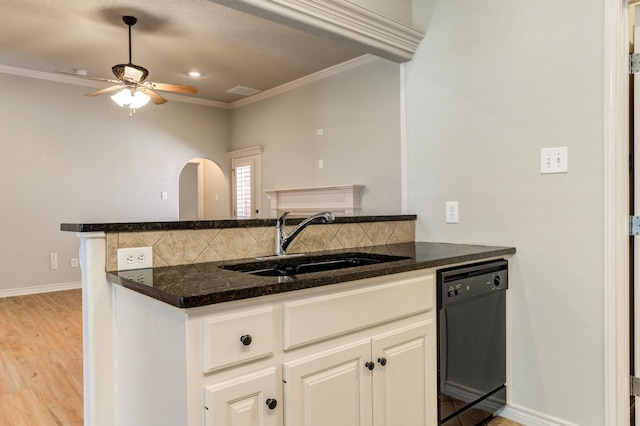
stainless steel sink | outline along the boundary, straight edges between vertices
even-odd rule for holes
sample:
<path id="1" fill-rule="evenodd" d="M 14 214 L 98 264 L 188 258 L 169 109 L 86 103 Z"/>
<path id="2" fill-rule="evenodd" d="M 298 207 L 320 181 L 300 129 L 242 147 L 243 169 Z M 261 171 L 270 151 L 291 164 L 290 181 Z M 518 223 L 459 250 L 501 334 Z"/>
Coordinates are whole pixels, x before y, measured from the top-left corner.
<path id="1" fill-rule="evenodd" d="M 370 253 L 350 252 L 337 254 L 325 255 L 279 258 L 272 258 L 265 260 L 227 265 L 222 265 L 221 268 L 229 270 L 263 276 L 287 276 L 298 275 L 316 272 L 324 272 L 342 269 L 371 265 L 408 259 L 408 257 L 400 256 L 376 254 Z"/>

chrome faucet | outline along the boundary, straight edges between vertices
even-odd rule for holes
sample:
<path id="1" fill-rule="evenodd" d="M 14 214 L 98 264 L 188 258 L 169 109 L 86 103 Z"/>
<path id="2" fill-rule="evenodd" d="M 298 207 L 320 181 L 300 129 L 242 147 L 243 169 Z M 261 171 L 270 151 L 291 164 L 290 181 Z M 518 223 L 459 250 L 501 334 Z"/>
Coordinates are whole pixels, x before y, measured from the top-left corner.
<path id="1" fill-rule="evenodd" d="M 302 221 L 288 236 L 285 231 L 285 220 L 290 211 L 287 211 L 278 218 L 276 224 L 276 230 L 275 253 L 277 256 L 286 255 L 287 248 L 296 236 L 309 225 L 313 223 L 331 223 L 335 218 L 331 212 L 324 212 L 316 214 Z"/>

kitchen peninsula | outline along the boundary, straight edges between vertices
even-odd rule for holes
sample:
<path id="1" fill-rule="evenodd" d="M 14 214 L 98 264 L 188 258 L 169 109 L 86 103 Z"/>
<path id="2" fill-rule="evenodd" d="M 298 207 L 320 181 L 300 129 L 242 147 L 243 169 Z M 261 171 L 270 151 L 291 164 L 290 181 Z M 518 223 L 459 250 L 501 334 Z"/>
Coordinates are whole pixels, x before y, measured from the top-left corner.
<path id="1" fill-rule="evenodd" d="M 418 407 L 420 424 L 435 424 L 435 353 L 434 278 L 436 268 L 514 255 L 515 248 L 415 242 L 414 215 L 339 217 L 330 225 L 310 225 L 290 248 L 291 253 L 331 254 L 353 252 L 379 256 L 397 256 L 399 260 L 338 270 L 289 276 L 260 276 L 223 268 L 273 253 L 275 219 L 121 224 L 62 224 L 61 230 L 76 232 L 81 240 L 85 374 L 85 424 L 226 424 L 226 416 L 235 416 L 237 424 L 293 425 L 310 415 L 328 422 L 337 414 L 368 420 L 375 416 L 402 422 L 401 408 L 406 402 Z M 152 246 L 154 268 L 134 274 L 116 270 L 118 248 Z M 341 406 L 324 409 L 301 400 L 303 391 L 319 399 L 336 397 Z M 401 394 L 397 404 L 373 403 L 388 393 L 385 384 Z M 336 393 L 347 383 L 359 383 L 354 392 Z M 392 362 L 395 355 L 404 361 Z"/>

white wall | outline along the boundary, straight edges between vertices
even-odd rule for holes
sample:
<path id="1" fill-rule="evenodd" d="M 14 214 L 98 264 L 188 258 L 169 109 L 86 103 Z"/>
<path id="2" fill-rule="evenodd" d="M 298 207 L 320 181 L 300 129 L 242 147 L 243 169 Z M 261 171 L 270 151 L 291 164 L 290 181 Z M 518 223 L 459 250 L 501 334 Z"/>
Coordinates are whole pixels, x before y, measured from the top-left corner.
<path id="1" fill-rule="evenodd" d="M 544 418 L 583 426 L 604 424 L 603 345 L 603 79 L 603 2 L 592 0 L 516 0 L 431 0 L 423 21 L 428 22 L 427 33 L 413 61 L 406 65 L 408 211 L 418 214 L 418 239 L 426 240 L 517 246 L 512 277 L 511 403 Z M 566 146 L 569 150 L 569 174 L 540 175 L 540 148 Z M 444 207 L 447 200 L 460 201 L 460 224 L 444 224 Z"/>
<path id="2" fill-rule="evenodd" d="M 203 106 L 174 102 L 160 106 L 150 105 L 140 109 L 134 117 L 129 117 L 127 110 L 117 106 L 108 97 L 88 98 L 83 96 L 90 88 L 5 74 L 0 74 L 0 130 L 1 134 L 0 177 L 0 222 L 3 226 L 0 241 L 0 296 L 44 285 L 80 282 L 80 271 L 69 267 L 70 258 L 78 256 L 79 241 L 73 233 L 60 231 L 60 223 L 78 223 L 131 221 L 177 220 L 178 181 L 179 173 L 186 162 L 197 157 L 211 158 L 221 165 L 227 165 L 226 154 L 230 142 L 229 111 Z M 59 252 L 59 268 L 56 272 L 49 269 L 49 252 Z M 169 198 L 165 202 L 159 198 L 162 191 L 168 192 Z"/>
<path id="3" fill-rule="evenodd" d="M 262 157 L 262 190 L 309 187 L 339 184 L 365 184 L 366 188 L 363 198 L 363 214 L 399 214 L 400 207 L 400 65 L 380 59 L 364 65 L 292 90 L 271 98 L 233 110 L 231 122 L 234 150 L 260 145 L 264 146 Z M 263 194 L 263 216 L 268 217 L 268 198 Z M 316 136 L 316 129 L 323 129 L 324 135 Z M 323 160 L 324 168 L 319 170 L 319 160 Z"/>

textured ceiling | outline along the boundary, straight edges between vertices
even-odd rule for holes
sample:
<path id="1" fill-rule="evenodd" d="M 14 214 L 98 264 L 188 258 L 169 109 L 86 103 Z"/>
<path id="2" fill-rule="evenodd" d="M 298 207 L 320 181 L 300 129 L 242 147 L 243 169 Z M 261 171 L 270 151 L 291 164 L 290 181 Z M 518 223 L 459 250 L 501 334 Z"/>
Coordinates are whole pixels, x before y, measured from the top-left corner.
<path id="1" fill-rule="evenodd" d="M 359 56 L 366 52 L 328 40 L 203 0 L 0 0 L 0 64 L 44 72 L 73 72 L 77 69 L 86 69 L 91 77 L 113 78 L 111 66 L 128 62 L 128 29 L 121 19 L 125 14 L 139 18 L 132 30 L 132 62 L 149 70 L 148 81 L 198 86 L 199 98 L 231 103 L 244 97 L 226 92 L 238 85 L 265 90 L 281 85 Z M 202 77 L 196 79 L 186 76 L 192 69 L 202 73 Z"/>

